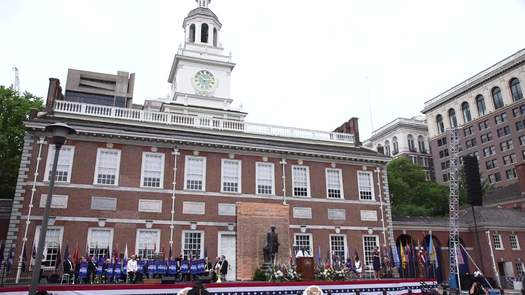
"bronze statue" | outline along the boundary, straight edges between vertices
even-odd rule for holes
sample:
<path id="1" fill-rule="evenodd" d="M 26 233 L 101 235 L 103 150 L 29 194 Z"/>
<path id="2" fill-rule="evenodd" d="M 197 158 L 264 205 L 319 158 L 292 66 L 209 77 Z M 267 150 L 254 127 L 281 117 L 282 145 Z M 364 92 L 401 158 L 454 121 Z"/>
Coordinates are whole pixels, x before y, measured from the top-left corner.
<path id="1" fill-rule="evenodd" d="M 264 259 L 265 263 L 268 263 L 275 264 L 276 257 L 278 252 L 279 244 L 278 239 L 278 235 L 275 231 L 276 227 L 272 225 L 271 227 L 271 231 L 267 233 L 267 244 L 263 249 Z"/>

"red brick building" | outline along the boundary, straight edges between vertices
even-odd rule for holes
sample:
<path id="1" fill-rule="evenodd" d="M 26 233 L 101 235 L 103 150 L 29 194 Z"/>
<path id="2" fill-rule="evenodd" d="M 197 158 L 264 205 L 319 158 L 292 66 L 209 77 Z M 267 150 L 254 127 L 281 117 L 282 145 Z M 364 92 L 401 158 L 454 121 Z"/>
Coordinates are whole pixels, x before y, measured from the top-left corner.
<path id="1" fill-rule="evenodd" d="M 26 252 L 29 257 L 38 235 L 46 196 L 53 149 L 44 137 L 44 126 L 61 121 L 77 129 L 61 150 L 51 211 L 52 223 L 47 233 L 44 264 L 53 270 L 59 251 L 75 250 L 97 256 L 131 253 L 144 257 L 168 254 L 171 246 L 173 254 L 198 257 L 226 255 L 233 267 L 229 279 L 249 279 L 262 262 L 264 238 L 271 225 L 276 223 L 281 242 L 278 260 L 281 264 L 290 262 L 292 244 L 305 247 L 323 259 L 344 259 L 356 251 L 370 265 L 374 246 L 389 246 L 387 240 L 393 241 L 385 172 L 386 156 L 359 146 L 353 134 L 310 130 L 245 122 L 246 113 L 233 108 L 229 92 L 230 75 L 235 66 L 218 41 L 221 23 L 208 6 L 209 1 L 199 1 L 199 7 L 189 13 L 183 24 L 186 34 L 185 44 L 175 56 L 169 78 L 172 85 L 172 97 L 167 100 L 148 100 L 141 106 L 131 104 L 134 78 L 121 71 L 116 76 L 91 72 L 70 70 L 64 95 L 58 80 L 51 78 L 46 110 L 26 122 L 27 131 L 17 192 L 15 196 L 7 240 L 7 247 L 15 246 L 16 262 L 21 255 L 27 226 Z M 256 259 L 237 268 L 237 263 L 247 257 L 255 252 Z M 123 96 L 124 106 L 115 105 L 113 97 Z"/>

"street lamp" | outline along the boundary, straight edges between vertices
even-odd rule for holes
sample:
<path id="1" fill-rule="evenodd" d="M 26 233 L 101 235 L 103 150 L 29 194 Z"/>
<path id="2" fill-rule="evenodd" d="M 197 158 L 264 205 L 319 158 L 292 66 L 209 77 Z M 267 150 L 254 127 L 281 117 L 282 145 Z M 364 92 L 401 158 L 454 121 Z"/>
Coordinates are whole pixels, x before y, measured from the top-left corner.
<path id="1" fill-rule="evenodd" d="M 45 127 L 45 131 L 50 139 L 50 142 L 55 145 L 55 151 L 52 169 L 50 176 L 47 196 L 43 216 L 37 248 L 35 263 L 32 274 L 32 278 L 29 295 L 35 295 L 37 291 L 37 285 L 39 285 L 41 264 L 43 255 L 46 234 L 48 225 L 49 213 L 53 196 L 53 192 L 60 149 L 67 139 L 67 136 L 76 132 L 74 129 L 63 123 L 55 123 Z"/>

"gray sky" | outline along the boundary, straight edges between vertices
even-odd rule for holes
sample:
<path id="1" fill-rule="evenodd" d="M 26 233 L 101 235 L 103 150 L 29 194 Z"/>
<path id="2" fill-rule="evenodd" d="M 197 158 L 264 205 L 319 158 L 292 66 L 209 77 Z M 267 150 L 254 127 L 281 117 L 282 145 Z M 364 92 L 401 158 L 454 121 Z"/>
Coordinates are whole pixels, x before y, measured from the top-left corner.
<path id="1" fill-rule="evenodd" d="M 213 0 L 210 7 L 223 23 L 221 39 L 225 48 L 232 51 L 236 67 L 232 76 L 232 96 L 236 104 L 242 102 L 249 121 L 263 123 L 324 130 L 332 130 L 353 115 L 360 118 L 361 137 L 366 138 L 370 134 L 369 97 L 371 102 L 375 129 L 399 116 L 407 117 L 419 114 L 424 102 L 487 67 L 525 47 L 525 0 L 456 0 L 414 1 L 370 0 L 351 1 L 345 0 Z M 183 40 L 182 20 L 196 4 L 194 0 L 0 0 L 0 85 L 10 85 L 13 81 L 12 66 L 20 68 L 21 89 L 45 97 L 49 77 L 58 77 L 64 86 L 68 68 L 114 73 L 123 70 L 136 73 L 135 103 L 142 103 L 145 98 L 165 97 L 169 91 L 167 80 L 172 60 L 178 46 Z"/>

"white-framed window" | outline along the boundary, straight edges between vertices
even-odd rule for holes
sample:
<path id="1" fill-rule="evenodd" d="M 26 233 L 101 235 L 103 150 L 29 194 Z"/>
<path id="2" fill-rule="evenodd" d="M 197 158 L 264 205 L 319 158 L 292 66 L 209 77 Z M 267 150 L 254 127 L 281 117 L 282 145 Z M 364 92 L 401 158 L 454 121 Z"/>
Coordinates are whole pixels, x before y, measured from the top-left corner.
<path id="1" fill-rule="evenodd" d="M 161 153 L 143 152 L 142 160 L 141 183 L 141 187 L 163 188 L 164 172 L 165 155 Z"/>
<path id="2" fill-rule="evenodd" d="M 140 212 L 144 212 L 161 213 L 162 211 L 162 200 L 143 199 L 139 199 L 138 211 Z"/>
<path id="3" fill-rule="evenodd" d="M 518 237 L 516 234 L 513 234 L 509 235 L 509 236 L 511 248 L 513 250 L 520 250 L 520 246 L 519 242 Z"/>
<path id="4" fill-rule="evenodd" d="M 68 195 L 53 195 L 51 202 L 51 208 L 58 209 L 65 209 L 67 208 L 68 200 Z M 42 194 L 40 200 L 40 205 L 39 203 L 40 208 L 45 208 L 46 203 L 47 199 L 47 194 Z"/>
<path id="5" fill-rule="evenodd" d="M 274 163 L 262 162 L 256 162 L 256 194 L 265 195 L 275 195 L 275 186 L 274 167 Z"/>
<path id="6" fill-rule="evenodd" d="M 89 228 L 88 233 L 88 254 L 94 256 L 97 262 L 101 259 L 109 258 L 111 257 L 111 253 L 113 242 L 113 229 L 107 228 Z"/>
<path id="7" fill-rule="evenodd" d="M 516 269 L 516 273 L 517 277 L 521 277 L 525 276 L 525 266 L 523 262 L 517 262 L 515 263 Z"/>
<path id="8" fill-rule="evenodd" d="M 59 155 L 55 180 L 55 182 L 62 183 L 69 183 L 71 180 L 71 175 L 75 146 L 62 145 Z M 46 163 L 46 167 L 44 177 L 44 181 L 49 181 L 54 159 L 55 151 L 55 145 L 49 145 Z"/>
<path id="9" fill-rule="evenodd" d="M 500 234 L 494 234 L 492 235 L 494 246 L 494 248 L 497 250 L 504 250 L 502 241 L 501 236 Z"/>
<path id="10" fill-rule="evenodd" d="M 159 251 L 160 241 L 160 230 L 156 229 L 138 229 L 136 239 L 136 250 L 138 257 L 142 258 L 142 259 L 146 258 L 150 259 Z"/>
<path id="11" fill-rule="evenodd" d="M 222 159 L 221 180 L 221 191 L 231 193 L 241 193 L 241 160 Z"/>
<path id="12" fill-rule="evenodd" d="M 98 148 L 97 153 L 96 165 L 95 169 L 94 184 L 109 185 L 118 185 L 120 164 L 121 152 L 120 150 L 102 148 Z"/>
<path id="13" fill-rule="evenodd" d="M 55 269 L 57 262 L 58 256 L 62 250 L 61 248 L 63 236 L 63 227 L 57 226 L 48 226 L 46 235 L 45 239 L 43 259 L 42 264 L 44 269 Z M 38 243 L 41 227 L 37 226 L 35 231 L 34 240 L 34 244 L 33 248 L 37 249 L 36 248 Z"/>
<path id="14" fill-rule="evenodd" d="M 326 184 L 327 196 L 328 198 L 337 199 L 342 199 L 344 195 L 343 193 L 343 189 L 342 170 L 340 169 L 330 168 L 326 168 L 325 175 L 326 173 Z"/>
<path id="15" fill-rule="evenodd" d="M 204 191 L 206 184 L 206 158 L 204 157 L 190 156 L 186 156 L 185 161 L 185 177 L 184 188 L 185 190 Z"/>
<path id="16" fill-rule="evenodd" d="M 309 254 L 311 255 L 315 254 L 313 252 L 313 237 L 311 233 L 295 233 L 294 236 L 294 245 L 298 247 L 298 249 L 304 249 L 308 250 Z"/>
<path id="17" fill-rule="evenodd" d="M 307 166 L 292 165 L 292 184 L 293 196 L 304 197 L 310 197 L 310 182 L 309 167 Z"/>
<path id="18" fill-rule="evenodd" d="M 373 173 L 370 171 L 358 171 L 358 184 L 359 196 L 360 200 L 373 200 L 375 199 L 374 192 L 373 177 Z"/>
<path id="19" fill-rule="evenodd" d="M 369 271 L 373 271 L 373 254 L 377 246 L 378 248 L 379 246 L 379 237 L 376 235 L 363 235 L 363 241 L 364 261 L 364 265 L 366 270 Z"/>
<path id="20" fill-rule="evenodd" d="M 329 235 L 330 243 L 330 258 L 332 263 L 334 264 L 340 262 L 338 263 L 343 263 L 346 261 L 347 257 L 347 240 L 346 235 L 342 234 L 331 234 Z"/>
<path id="21" fill-rule="evenodd" d="M 203 231 L 192 231 L 186 230 L 182 232 L 182 248 L 183 256 L 190 258 L 194 257 L 199 258 L 203 258 L 204 233 Z"/>

